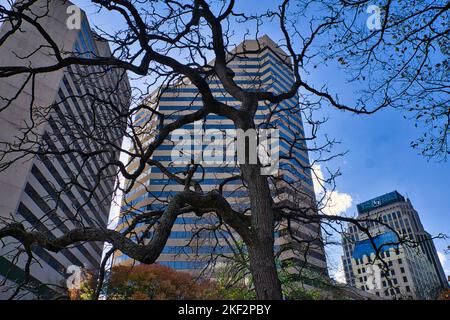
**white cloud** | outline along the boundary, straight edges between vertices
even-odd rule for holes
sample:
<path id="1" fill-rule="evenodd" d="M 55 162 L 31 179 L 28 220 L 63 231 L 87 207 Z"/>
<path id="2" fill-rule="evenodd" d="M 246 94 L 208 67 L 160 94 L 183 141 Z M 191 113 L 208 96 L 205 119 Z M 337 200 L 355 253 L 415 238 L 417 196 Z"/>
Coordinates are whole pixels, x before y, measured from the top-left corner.
<path id="1" fill-rule="evenodd" d="M 353 199 L 349 194 L 335 190 L 331 191 L 327 190 L 324 190 L 325 179 L 320 165 L 315 164 L 312 168 L 314 170 L 313 177 L 313 181 L 314 187 L 318 200 L 322 199 L 323 212 L 328 215 L 340 215 L 347 211 L 351 207 Z"/>

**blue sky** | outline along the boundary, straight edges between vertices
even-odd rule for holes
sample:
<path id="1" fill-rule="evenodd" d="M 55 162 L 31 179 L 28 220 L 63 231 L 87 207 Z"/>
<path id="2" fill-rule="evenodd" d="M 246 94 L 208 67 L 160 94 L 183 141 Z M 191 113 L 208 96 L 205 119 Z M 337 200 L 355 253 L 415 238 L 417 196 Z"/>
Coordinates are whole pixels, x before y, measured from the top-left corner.
<path id="1" fill-rule="evenodd" d="M 330 120 L 321 128 L 322 132 L 342 141 L 335 151 L 349 151 L 346 155 L 328 164 L 331 169 L 341 168 L 342 176 L 337 179 L 337 191 L 351 195 L 352 203 L 344 214 L 351 215 L 356 213 L 356 204 L 387 192 L 395 190 L 410 198 L 419 215 L 426 230 L 433 235 L 440 233 L 450 234 L 450 163 L 432 161 L 428 161 L 409 146 L 410 142 L 420 136 L 422 128 L 416 128 L 411 121 L 403 119 L 403 113 L 395 110 L 383 110 L 372 116 L 361 116 L 324 107 L 316 113 L 317 117 L 327 116 Z M 345 84 L 345 74 L 334 65 L 327 68 L 320 68 L 305 78 L 318 85 L 326 83 L 332 92 L 340 93 L 342 100 L 351 102 L 354 92 L 358 87 L 358 82 L 349 86 Z M 89 13 L 91 24 L 101 26 L 107 29 L 113 29 L 120 23 L 115 16 L 95 14 L 91 5 L 87 6 L 88 0 L 73 1 Z M 241 1 L 244 10 L 265 9 L 274 1 L 261 0 L 254 1 Z M 280 30 L 274 25 L 262 25 L 261 34 L 266 33 L 276 41 L 280 38 Z M 335 270 L 341 250 L 335 246 L 333 250 L 329 250 L 330 260 Z M 442 252 L 450 244 L 449 240 L 435 240 L 438 251 Z M 450 275 L 450 256 L 448 256 L 444 267 Z"/>

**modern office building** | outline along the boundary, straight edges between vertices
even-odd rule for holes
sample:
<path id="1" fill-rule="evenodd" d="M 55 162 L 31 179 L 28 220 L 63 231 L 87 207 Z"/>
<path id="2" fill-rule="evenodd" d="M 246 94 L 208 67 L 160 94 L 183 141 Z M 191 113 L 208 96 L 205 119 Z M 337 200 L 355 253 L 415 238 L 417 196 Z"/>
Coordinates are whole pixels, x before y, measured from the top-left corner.
<path id="1" fill-rule="evenodd" d="M 289 150 L 287 141 L 292 142 L 296 137 L 301 150 L 295 150 L 292 160 L 281 159 L 277 176 L 295 185 L 299 191 L 293 192 L 293 189 L 280 179 L 273 187 L 275 201 L 289 201 L 300 207 L 315 208 L 315 198 L 306 145 L 302 138 L 304 134 L 298 95 L 277 105 L 267 104 L 260 104 L 255 117 L 257 125 L 262 125 L 271 111 L 277 108 L 281 112 L 273 114 L 270 123 L 279 129 L 280 140 L 269 142 L 275 149 L 278 145 L 280 155 L 287 155 Z M 232 254 L 235 248 L 229 231 L 222 227 L 215 233 L 205 229 L 205 225 L 217 224 L 218 220 L 212 216 L 199 218 L 193 212 L 178 217 L 167 244 L 157 262 L 181 270 L 195 272 L 203 269 L 213 256 Z M 294 80 L 289 58 L 269 37 L 264 36 L 256 40 L 248 40 L 236 47 L 228 65 L 235 74 L 235 82 L 248 90 L 265 89 L 277 93 L 289 90 Z M 178 191 L 183 190 L 183 186 L 169 179 L 156 165 L 148 168 L 129 193 L 124 196 L 118 228 L 123 230 L 135 214 L 164 207 L 168 198 Z M 312 223 L 292 226 L 293 232 L 298 239 L 311 240 L 308 244 L 293 241 L 287 230 L 286 224 L 281 223 L 276 230 L 275 250 L 280 253 L 280 260 L 285 261 L 290 260 L 297 266 L 302 266 L 327 275 L 326 264 L 319 225 Z M 164 115 L 165 123 L 173 121 L 183 115 L 199 109 L 201 102 L 196 87 L 184 80 L 179 83 L 155 92 L 146 103 Z M 204 192 L 218 188 L 220 182 L 238 172 L 239 168 L 233 161 L 235 157 L 235 149 L 226 144 L 223 148 L 223 156 L 229 161 L 225 163 L 210 161 L 204 153 L 202 167 L 193 179 L 199 179 Z M 188 156 L 205 149 L 206 141 L 211 141 L 208 132 L 230 135 L 235 134 L 232 121 L 217 115 L 209 115 L 202 122 L 184 126 L 183 129 L 190 130 L 194 143 L 193 149 L 188 152 Z M 240 180 L 232 180 L 224 186 L 224 193 L 234 209 L 242 211 L 250 210 L 247 192 Z M 172 139 L 166 141 L 154 152 L 153 159 L 159 161 L 173 173 L 185 170 L 187 166 L 173 163 L 174 142 L 179 140 L 172 135 Z M 147 144 L 151 141 L 159 120 L 147 110 L 143 110 L 135 117 L 134 126 L 143 133 L 142 141 Z M 212 90 L 218 100 L 232 106 L 238 106 L 239 102 L 224 90 L 217 79 L 211 78 L 210 82 Z M 145 237 L 151 237 L 151 229 L 147 230 L 144 224 L 133 238 L 145 241 Z M 114 264 L 132 263 L 130 259 L 119 252 L 114 256 Z M 195 140 L 201 130 L 205 130 L 203 140 Z M 244 48 L 251 53 L 242 54 Z M 304 254 L 307 249 L 307 257 L 305 262 Z"/>
<path id="2" fill-rule="evenodd" d="M 28 230 L 39 232 L 48 237 L 55 238 L 76 227 L 106 227 L 108 219 L 117 168 L 107 164 L 119 157 L 118 148 L 121 144 L 126 124 L 117 117 L 118 112 L 128 111 L 130 100 L 130 87 L 126 74 L 123 70 L 91 66 L 74 65 L 63 69 L 37 75 L 27 83 L 27 74 L 0 78 L 0 149 L 2 153 L 0 179 L 0 223 L 15 221 L 22 222 Z M 31 263 L 30 281 L 16 298 L 45 298 L 53 295 L 66 284 L 68 266 L 74 265 L 94 270 L 99 266 L 104 244 L 91 242 L 77 245 L 54 254 L 36 246 L 31 249 L 35 260 Z M 65 54 L 79 55 L 84 57 L 111 56 L 109 44 L 92 32 L 85 13 L 81 11 L 80 29 L 69 29 L 66 24 L 70 2 L 61 0 L 37 0 L 24 13 L 37 19 L 36 20 Z M 0 46 L 0 68 L 8 66 L 26 66 L 35 67 L 53 65 L 56 60 L 46 41 L 34 26 L 22 21 L 20 29 L 8 36 Z M 22 251 L 18 256 L 17 243 L 7 237 L 5 245 L 0 247 L 0 298 L 7 298 L 25 279 L 26 254 Z M 3 23 L 0 30 L 0 38 L 4 38 L 16 21 Z M 85 157 L 76 152 L 56 154 L 67 150 L 81 150 L 86 153 L 97 152 L 97 156 Z M 36 155 L 24 154 L 14 148 L 18 147 L 38 151 Z M 4 167 L 11 159 L 20 158 Z"/>
<path id="3" fill-rule="evenodd" d="M 382 221 L 392 229 L 374 222 L 363 222 L 369 229 L 374 238 L 375 247 L 365 234 L 359 231 L 356 226 L 350 225 L 343 237 L 343 243 L 344 255 L 342 259 L 347 283 L 360 289 L 385 297 L 396 299 L 404 298 L 425 299 L 433 298 L 439 291 L 448 286 L 444 272 L 431 236 L 425 230 L 416 211 L 409 200 L 404 198 L 399 192 L 393 191 L 357 205 L 358 219 L 363 220 L 368 219 Z M 378 286 L 371 284 L 381 270 L 381 276 Z M 375 254 L 378 249 L 387 266 L 379 259 L 375 259 Z M 398 234 L 401 238 L 410 240 L 410 243 L 399 244 Z"/>

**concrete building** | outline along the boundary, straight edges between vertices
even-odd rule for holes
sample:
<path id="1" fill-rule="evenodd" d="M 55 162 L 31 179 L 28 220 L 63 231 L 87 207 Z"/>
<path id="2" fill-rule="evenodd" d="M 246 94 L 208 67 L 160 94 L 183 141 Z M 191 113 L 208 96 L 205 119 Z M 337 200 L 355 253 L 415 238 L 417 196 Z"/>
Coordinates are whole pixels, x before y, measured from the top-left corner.
<path id="1" fill-rule="evenodd" d="M 51 238 L 57 237 L 76 227 L 106 227 L 117 168 L 107 164 L 119 158 L 118 149 L 121 145 L 126 123 L 117 117 L 117 113 L 129 109 L 130 89 L 126 73 L 122 70 L 91 66 L 74 65 L 60 70 L 36 75 L 34 79 L 27 80 L 28 74 L 0 78 L 0 151 L 2 155 L 0 177 L 0 217 L 3 222 L 20 221 L 30 230 L 39 232 Z M 93 58 L 97 56 L 111 57 L 109 44 L 92 32 L 85 13 L 81 11 L 80 28 L 70 29 L 66 25 L 72 3 L 60 0 L 39 0 L 25 10 L 25 14 L 33 16 L 64 54 Z M 104 243 L 84 243 L 54 254 L 37 247 L 31 248 L 35 259 L 31 266 L 31 281 L 18 296 L 24 298 L 51 297 L 66 283 L 68 266 L 75 265 L 95 270 L 99 266 Z M 56 58 L 43 36 L 30 24 L 22 21 L 22 25 L 0 45 L 0 68 L 8 66 L 47 66 L 55 64 Z M 17 244 L 7 237 L 5 246 L 0 247 L 0 298 L 8 297 L 17 285 L 23 283 L 26 258 L 24 252 L 17 256 Z M 87 152 L 99 152 L 95 157 L 83 157 L 77 152 L 48 156 L 44 153 L 58 153 L 69 149 Z M 0 38 L 8 34 L 13 24 L 6 22 L 0 28 Z M 21 153 L 21 148 L 40 152 L 36 155 Z"/>
<path id="2" fill-rule="evenodd" d="M 364 222 L 374 237 L 375 247 L 365 234 L 359 231 L 356 226 L 350 225 L 343 237 L 343 243 L 344 255 L 342 259 L 347 283 L 360 289 L 385 297 L 396 299 L 404 298 L 415 299 L 427 299 L 434 298 L 437 293 L 448 286 L 442 267 L 438 258 L 436 249 L 430 235 L 424 229 L 417 212 L 413 207 L 409 199 L 405 199 L 402 195 L 394 191 L 357 205 L 358 213 L 358 219 L 362 220 L 369 219 L 381 221 L 387 224 L 393 230 L 374 222 Z M 400 244 L 396 232 L 401 237 L 413 241 L 419 245 L 413 246 L 405 244 Z M 387 265 L 383 264 L 380 259 L 376 259 L 376 250 L 380 251 L 381 256 Z M 378 283 L 372 283 L 379 274 Z"/>
<path id="3" fill-rule="evenodd" d="M 157 262 L 181 270 L 195 272 L 203 269 L 212 256 L 233 254 L 234 250 L 228 230 L 220 228 L 217 233 L 217 237 L 210 231 L 202 229 L 206 222 L 217 223 L 217 218 L 210 216 L 199 218 L 193 212 L 178 217 L 166 246 Z M 228 64 L 235 74 L 236 83 L 248 89 L 262 88 L 276 92 L 288 91 L 294 80 L 289 58 L 269 37 L 264 36 L 256 40 L 246 41 L 235 48 L 233 60 Z M 156 167 L 148 167 L 145 173 L 124 198 L 118 229 L 124 229 L 135 214 L 164 207 L 169 197 L 184 187 L 171 180 Z M 303 256 L 306 247 L 291 240 L 285 224 L 281 223 L 277 228 L 275 249 L 279 252 L 281 261 L 292 260 L 297 267 L 301 265 L 322 273 L 327 273 L 320 228 L 318 224 L 293 225 L 293 232 L 298 237 L 306 240 L 317 239 L 309 245 L 306 262 Z M 303 150 L 294 152 L 295 159 L 291 161 L 282 158 L 277 176 L 294 183 L 302 192 L 293 192 L 291 187 L 281 181 L 274 188 L 274 201 L 289 201 L 300 207 L 315 208 L 315 199 L 305 142 L 299 139 Z M 196 87 L 185 80 L 176 85 L 165 89 L 162 93 L 158 90 L 146 102 L 164 115 L 166 123 L 173 121 L 182 115 L 198 109 L 201 104 Z M 287 155 L 289 148 L 287 141 L 293 141 L 295 137 L 300 138 L 304 136 L 301 112 L 282 111 L 274 114 L 271 122 L 280 130 L 279 153 Z M 193 179 L 201 179 L 204 171 L 202 186 L 204 192 L 215 189 L 222 180 L 240 171 L 233 161 L 225 163 L 215 163 L 204 157 L 201 171 Z M 250 209 L 247 192 L 238 179 L 225 185 L 224 193 L 234 209 L 242 211 Z M 159 161 L 173 172 L 184 170 L 186 165 L 173 165 L 171 156 L 176 140 L 172 135 L 172 141 L 167 140 L 153 153 L 153 159 Z M 200 130 L 212 130 L 220 134 L 233 134 L 234 126 L 232 121 L 216 115 L 209 115 L 199 126 Z M 143 110 L 135 117 L 134 125 L 137 130 L 144 130 L 144 142 L 149 144 L 158 121 L 149 111 Z M 212 78 L 210 82 L 213 92 L 219 100 L 232 106 L 240 104 L 237 100 L 224 91 L 217 79 Z M 261 124 L 267 117 L 274 105 L 264 104 L 259 107 L 255 117 L 257 125 Z M 299 106 L 299 97 L 296 96 L 281 103 L 281 107 L 291 111 Z M 114 257 L 114 264 L 132 263 L 128 257 L 119 253 Z M 235 159 L 235 150 L 227 145 L 223 149 L 223 154 L 226 159 Z M 205 149 L 205 140 L 194 143 L 194 152 Z M 142 226 L 135 238 L 151 236 L 151 232 L 143 233 L 146 226 Z M 195 125 L 186 125 L 182 129 L 197 130 Z M 244 47 L 253 53 L 242 54 Z"/>

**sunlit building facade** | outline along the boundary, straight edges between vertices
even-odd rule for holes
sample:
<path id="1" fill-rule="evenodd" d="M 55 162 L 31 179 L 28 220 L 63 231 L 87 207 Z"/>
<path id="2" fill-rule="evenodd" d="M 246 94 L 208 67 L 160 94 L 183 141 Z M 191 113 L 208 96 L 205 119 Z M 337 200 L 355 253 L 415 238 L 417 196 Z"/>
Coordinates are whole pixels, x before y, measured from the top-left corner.
<path id="1" fill-rule="evenodd" d="M 270 140 L 270 145 L 282 155 L 287 155 L 290 148 L 288 142 L 298 139 L 291 160 L 281 159 L 276 176 L 281 180 L 272 184 L 274 201 L 289 201 L 299 207 L 311 208 L 315 212 L 315 198 L 307 149 L 305 141 L 301 139 L 304 135 L 299 97 L 296 96 L 277 105 L 265 104 L 260 105 L 255 116 L 255 123 L 262 128 L 272 110 L 279 110 L 270 119 L 270 124 L 279 129 L 280 140 Z M 203 269 L 217 256 L 232 254 L 236 252 L 236 244 L 227 229 L 219 225 L 219 221 L 212 214 L 199 218 L 193 212 L 178 217 L 166 246 L 157 262 L 180 270 L 196 272 Z M 247 41 L 237 47 L 233 58 L 228 65 L 235 74 L 235 82 L 247 89 L 263 89 L 279 93 L 289 90 L 294 80 L 289 58 L 269 37 L 265 36 L 257 40 Z M 118 229 L 123 231 L 135 214 L 142 212 L 163 208 L 169 198 L 179 191 L 183 190 L 183 186 L 168 178 L 159 168 L 153 166 L 148 168 L 128 194 L 124 196 Z M 297 238 L 311 240 L 308 248 L 292 240 L 285 224 L 281 223 L 276 228 L 275 250 L 280 253 L 280 261 L 291 261 L 296 265 L 301 265 L 326 275 L 326 264 L 319 225 L 312 223 L 300 225 L 294 224 L 293 231 Z M 175 86 L 165 88 L 163 94 L 158 91 L 146 103 L 164 114 L 165 123 L 173 121 L 183 115 L 199 109 L 201 104 L 197 89 L 189 81 Z M 215 163 L 203 153 L 203 161 L 194 179 L 199 180 L 204 192 L 217 189 L 222 180 L 239 172 L 238 166 L 228 159 L 235 159 L 235 150 L 225 142 L 223 149 L 223 156 L 225 163 Z M 235 127 L 232 121 L 217 115 L 208 115 L 204 122 L 183 126 L 184 130 L 193 130 L 192 136 L 194 147 L 192 153 L 196 154 L 196 150 L 205 150 L 208 142 L 213 140 L 207 135 L 209 130 L 233 136 Z M 241 211 L 250 210 L 247 192 L 238 178 L 226 184 L 224 188 L 224 194 L 234 209 Z M 186 166 L 173 163 L 174 142 L 178 140 L 172 135 L 171 140 L 167 140 L 154 152 L 153 159 L 159 161 L 173 173 L 184 171 Z M 158 122 L 149 111 L 143 110 L 135 117 L 134 126 L 143 133 L 146 144 L 152 140 L 152 128 L 156 128 Z M 218 100 L 231 106 L 238 106 L 239 102 L 224 91 L 217 79 L 211 78 L 210 83 L 213 93 Z M 145 224 L 134 236 L 136 240 L 142 240 L 146 237 L 151 237 L 151 230 L 145 230 Z M 133 262 L 120 252 L 115 255 L 114 264 L 125 264 Z M 255 53 L 240 55 L 244 47 Z M 204 129 L 206 133 L 202 140 L 195 140 Z M 293 192 L 292 184 L 302 192 Z M 306 262 L 303 255 L 304 250 L 308 250 Z M 217 230 L 211 232 L 211 226 L 216 226 Z"/>

